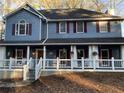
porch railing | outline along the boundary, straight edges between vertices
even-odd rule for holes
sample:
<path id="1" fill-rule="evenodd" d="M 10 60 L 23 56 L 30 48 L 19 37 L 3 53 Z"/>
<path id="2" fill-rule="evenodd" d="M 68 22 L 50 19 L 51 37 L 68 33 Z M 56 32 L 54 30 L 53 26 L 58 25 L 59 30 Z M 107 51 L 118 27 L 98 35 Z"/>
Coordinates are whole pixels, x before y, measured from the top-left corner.
<path id="1" fill-rule="evenodd" d="M 85 58 L 79 59 L 58 59 L 60 58 L 52 59 L 43 59 L 43 65 L 42 65 L 43 67 L 41 68 L 46 69 L 57 69 L 55 70 L 64 69 L 72 69 L 70 70 L 82 69 L 86 70 L 87 69 L 92 69 L 97 71 L 98 70 L 123 70 L 124 72 L 124 60 L 120 59 L 114 59 L 113 57 L 110 59 L 83 59 Z"/>
<path id="2" fill-rule="evenodd" d="M 6 59 L 0 60 L 0 69 L 22 69 L 23 68 L 23 64 L 24 66 L 27 62 L 27 60 L 25 59 L 19 59 L 9 58 L 11 59 Z"/>

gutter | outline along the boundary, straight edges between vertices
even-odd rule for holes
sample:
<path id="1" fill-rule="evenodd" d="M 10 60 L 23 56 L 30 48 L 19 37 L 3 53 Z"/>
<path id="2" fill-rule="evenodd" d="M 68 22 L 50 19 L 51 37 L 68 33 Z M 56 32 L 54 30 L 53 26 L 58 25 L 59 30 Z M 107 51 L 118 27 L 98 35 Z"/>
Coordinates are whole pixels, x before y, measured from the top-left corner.
<path id="1" fill-rule="evenodd" d="M 46 38 L 42 43 L 43 44 L 47 41 L 48 37 L 48 21 L 46 21 L 47 25 L 47 29 Z"/>

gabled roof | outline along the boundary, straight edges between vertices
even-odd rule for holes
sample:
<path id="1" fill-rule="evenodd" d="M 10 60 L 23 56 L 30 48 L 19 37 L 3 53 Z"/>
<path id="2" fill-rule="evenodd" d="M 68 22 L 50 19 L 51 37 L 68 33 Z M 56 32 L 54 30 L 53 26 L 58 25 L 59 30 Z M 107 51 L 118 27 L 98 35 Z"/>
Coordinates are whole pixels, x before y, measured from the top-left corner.
<path id="1" fill-rule="evenodd" d="M 22 10 L 25 10 L 41 18 L 47 19 L 42 14 L 35 9 L 29 4 L 26 3 L 24 5 L 21 6 L 17 9 L 7 14 L 7 15 L 4 16 L 4 18 L 6 18 L 11 16 Z M 34 11 L 31 11 L 29 8 L 33 9 Z M 35 11 L 35 12 L 34 12 Z"/>
<path id="2" fill-rule="evenodd" d="M 62 20 L 67 19 L 89 19 L 87 18 L 92 19 L 103 18 L 107 19 L 105 18 L 110 19 L 123 19 L 121 17 L 117 16 L 113 16 L 109 14 L 98 12 L 84 9 L 78 8 L 76 9 L 51 9 L 43 10 L 39 10 L 40 13 L 44 15 L 47 19 L 49 19 L 53 20 L 53 19 L 57 20 L 64 19 Z"/>

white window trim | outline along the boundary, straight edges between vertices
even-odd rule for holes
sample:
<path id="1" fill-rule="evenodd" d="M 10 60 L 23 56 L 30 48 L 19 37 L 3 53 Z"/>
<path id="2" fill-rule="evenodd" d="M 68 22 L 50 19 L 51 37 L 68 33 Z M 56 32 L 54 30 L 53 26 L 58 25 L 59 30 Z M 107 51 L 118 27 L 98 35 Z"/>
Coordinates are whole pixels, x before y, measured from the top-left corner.
<path id="1" fill-rule="evenodd" d="M 85 53 L 84 49 L 78 49 L 77 48 L 77 52 L 78 54 L 78 50 L 84 51 L 83 52 L 83 59 L 85 57 Z M 78 56 L 77 55 L 77 57 L 78 57 Z"/>
<path id="2" fill-rule="evenodd" d="M 107 31 L 103 31 L 102 32 L 101 27 L 100 23 L 103 21 L 99 22 L 99 31 L 101 33 L 108 33 L 108 26 L 107 23 L 109 22 L 105 21 L 106 22 L 107 30 Z"/>
<path id="3" fill-rule="evenodd" d="M 16 23 L 15 26 L 16 31 L 15 29 L 15 35 L 20 36 L 26 36 L 27 34 L 26 33 L 27 23 L 28 25 L 30 24 L 25 21 L 27 20 L 22 19 L 17 22 L 19 23 Z M 20 34 L 20 25 L 23 23 L 20 23 L 20 21 L 24 20 L 25 22 L 25 34 Z M 17 29 L 17 25 L 18 24 L 18 31 Z M 28 28 L 29 30 L 29 25 Z"/>
<path id="4" fill-rule="evenodd" d="M 61 57 L 60 52 L 63 51 L 63 49 L 59 49 L 59 58 L 61 58 L 60 55 Z M 64 59 L 67 59 L 67 49 L 65 49 L 66 53 L 66 58 Z"/>
<path id="5" fill-rule="evenodd" d="M 102 51 L 107 51 L 108 56 L 108 60 L 110 56 L 109 53 L 109 49 L 101 49 L 100 53 L 101 55 L 101 59 L 102 57 Z"/>
<path id="6" fill-rule="evenodd" d="M 18 56 L 17 51 L 21 51 L 22 53 L 22 57 L 19 57 L 22 58 L 23 58 L 23 53 L 24 55 L 23 50 L 24 49 L 16 49 L 16 54 L 15 52 L 16 56 L 16 60 L 17 58 L 17 54 Z M 18 59 L 19 59 L 19 58 L 18 58 Z"/>
<path id="7" fill-rule="evenodd" d="M 65 22 L 65 32 L 61 32 L 61 22 L 59 22 L 59 33 L 62 34 L 66 34 L 67 32 L 67 22 Z"/>
<path id="8" fill-rule="evenodd" d="M 83 30 L 82 32 L 78 32 L 78 22 L 76 22 L 76 33 L 84 33 L 84 22 L 82 22 Z"/>

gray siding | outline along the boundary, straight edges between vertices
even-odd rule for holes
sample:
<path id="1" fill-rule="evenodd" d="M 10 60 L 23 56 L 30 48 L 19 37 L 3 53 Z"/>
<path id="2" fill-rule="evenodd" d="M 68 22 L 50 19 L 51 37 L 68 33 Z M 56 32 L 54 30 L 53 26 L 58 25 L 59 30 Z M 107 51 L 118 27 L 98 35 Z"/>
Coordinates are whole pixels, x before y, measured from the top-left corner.
<path id="1" fill-rule="evenodd" d="M 40 40 L 41 38 L 40 24 L 40 20 L 39 17 L 36 16 L 31 13 L 30 13 L 25 10 L 21 10 L 23 11 L 20 11 L 14 15 L 9 17 L 8 18 L 6 21 L 6 27 L 5 40 L 8 41 L 25 41 L 36 40 Z M 32 35 L 30 36 L 31 35 L 23 36 L 13 36 L 12 33 L 12 24 L 14 24 L 18 22 L 19 20 L 23 19 L 32 24 Z M 42 21 L 41 24 L 42 26 Z"/>
<path id="2" fill-rule="evenodd" d="M 48 31 L 49 34 L 49 36 L 48 34 L 49 38 L 97 38 L 101 37 L 99 38 L 114 37 L 121 37 L 121 24 L 120 23 L 112 22 L 111 23 L 111 32 L 105 33 L 98 33 L 96 30 L 96 22 L 88 22 L 87 25 L 87 33 L 74 33 L 73 30 L 73 23 L 70 23 L 70 29 L 69 33 L 63 34 L 56 33 L 56 23 L 49 23 L 49 28 L 48 26 L 49 33 Z"/>

